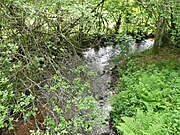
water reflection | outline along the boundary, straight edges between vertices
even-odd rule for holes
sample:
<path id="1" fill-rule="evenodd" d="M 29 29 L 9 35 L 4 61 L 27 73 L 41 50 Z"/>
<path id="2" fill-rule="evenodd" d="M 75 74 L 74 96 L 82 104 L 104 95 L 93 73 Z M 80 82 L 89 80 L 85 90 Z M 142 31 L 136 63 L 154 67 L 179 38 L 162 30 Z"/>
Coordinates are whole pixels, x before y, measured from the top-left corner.
<path id="1" fill-rule="evenodd" d="M 99 98 L 99 103 L 98 108 L 105 112 L 101 115 L 105 115 L 107 118 L 108 121 L 110 118 L 109 113 L 112 109 L 112 108 L 109 103 L 109 96 L 113 94 L 113 90 L 114 89 L 110 88 L 109 83 L 111 83 L 112 80 L 111 71 L 112 73 L 111 69 L 116 65 L 111 61 L 110 61 L 112 57 L 116 56 L 121 52 L 120 47 L 120 45 L 115 45 L 117 46 L 110 46 L 95 48 L 88 48 L 84 53 L 83 51 L 83 56 L 85 59 L 89 64 L 93 71 L 97 73 L 97 75 L 95 79 L 93 80 L 92 85 L 92 90 L 94 90 Z M 132 42 L 130 47 L 133 53 L 137 52 L 141 52 L 153 46 L 154 40 L 152 39 L 148 39 L 138 43 Z M 103 134 L 107 134 L 111 135 L 112 133 L 111 129 L 109 128 L 109 124 L 107 121 L 104 125 L 104 127 L 100 129 L 96 127 L 92 133 L 91 135 Z"/>

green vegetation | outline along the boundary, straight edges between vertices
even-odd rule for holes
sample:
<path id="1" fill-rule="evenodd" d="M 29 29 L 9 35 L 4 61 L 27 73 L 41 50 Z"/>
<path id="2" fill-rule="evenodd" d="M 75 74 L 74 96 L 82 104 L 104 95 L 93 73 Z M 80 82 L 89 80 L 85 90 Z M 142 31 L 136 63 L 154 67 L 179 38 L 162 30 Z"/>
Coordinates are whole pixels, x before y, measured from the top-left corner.
<path id="1" fill-rule="evenodd" d="M 129 135 L 144 135 L 146 134 L 151 135 L 180 134 L 180 121 L 179 117 L 180 113 L 180 99 L 179 101 L 180 92 L 180 60 L 179 51 L 173 49 L 163 48 L 161 53 L 158 55 L 153 55 L 151 51 L 147 51 L 141 54 L 135 55 L 127 64 L 123 69 L 119 69 L 119 73 L 122 77 L 119 81 L 117 88 L 119 89 L 119 94 L 112 96 L 112 102 L 113 110 L 110 114 L 115 122 L 115 125 L 119 132 L 119 133 Z M 166 49 L 166 53 L 164 52 Z"/>
<path id="2" fill-rule="evenodd" d="M 119 130 L 124 131 L 123 126 L 129 126 L 128 132 L 135 132 L 134 127 L 130 126 L 129 122 L 139 123 L 139 117 L 148 118 L 146 127 L 141 127 L 136 129 L 138 133 L 146 132 L 149 133 L 155 125 L 157 129 L 157 134 L 167 132 L 172 134 L 179 132 L 178 126 L 179 122 L 178 118 L 179 104 L 178 98 L 179 80 L 179 70 L 178 66 L 179 62 L 174 58 L 170 59 L 171 54 L 167 54 L 166 48 L 159 51 L 161 46 L 180 47 L 180 3 L 176 0 L 167 1 L 162 0 L 66 0 L 0 0 L 0 104 L 0 134 L 20 134 L 25 132 L 35 134 L 89 134 L 95 125 L 101 126 L 104 120 L 98 115 L 101 113 L 96 106 L 97 98 L 91 90 L 92 82 L 89 78 L 95 74 L 78 58 L 87 47 L 108 45 L 121 44 L 121 52 L 126 55 L 129 42 L 123 40 L 128 40 L 128 35 L 132 36 L 134 40 L 139 41 L 149 37 L 155 37 L 155 52 L 163 52 L 162 61 L 146 60 L 153 63 L 148 65 L 140 60 L 134 60 L 128 64 L 125 77 L 124 74 L 118 86 L 121 90 L 120 94 L 114 97 L 112 101 L 114 108 L 112 116 Z M 121 54 L 116 61 L 125 59 Z M 158 121 L 151 121 L 156 117 Z M 150 82 L 147 78 L 151 78 Z M 172 52 L 173 57 L 175 52 Z M 146 67 L 143 66 L 150 65 Z"/>

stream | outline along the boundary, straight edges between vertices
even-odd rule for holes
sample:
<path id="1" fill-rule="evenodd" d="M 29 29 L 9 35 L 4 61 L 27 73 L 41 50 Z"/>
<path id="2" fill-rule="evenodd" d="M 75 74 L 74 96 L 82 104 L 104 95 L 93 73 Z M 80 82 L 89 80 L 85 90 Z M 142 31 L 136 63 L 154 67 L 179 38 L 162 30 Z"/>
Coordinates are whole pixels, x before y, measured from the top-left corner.
<path id="1" fill-rule="evenodd" d="M 119 48 L 120 48 L 119 45 L 114 46 L 99 47 L 98 49 L 93 48 L 89 48 L 85 51 L 83 52 L 83 56 L 92 69 L 96 74 L 96 76 L 94 80 L 93 79 L 92 89 L 95 90 L 96 96 L 98 96 L 98 108 L 104 112 L 103 114 L 106 118 L 106 120 L 103 124 L 103 127 L 101 128 L 95 127 L 90 135 L 115 135 L 111 126 L 109 122 L 110 120 L 110 112 L 112 109 L 112 107 L 109 102 L 110 98 L 110 96 L 114 94 L 115 90 L 114 88 L 110 87 L 110 84 L 114 82 L 112 82 L 113 73 L 112 75 L 112 70 L 115 66 L 115 63 L 112 62 L 111 59 L 116 56 L 121 52 Z M 131 49 L 133 53 L 140 52 L 141 52 L 153 46 L 154 40 L 150 39 L 148 39 L 138 43 L 134 43 L 134 41 L 131 45 Z"/>

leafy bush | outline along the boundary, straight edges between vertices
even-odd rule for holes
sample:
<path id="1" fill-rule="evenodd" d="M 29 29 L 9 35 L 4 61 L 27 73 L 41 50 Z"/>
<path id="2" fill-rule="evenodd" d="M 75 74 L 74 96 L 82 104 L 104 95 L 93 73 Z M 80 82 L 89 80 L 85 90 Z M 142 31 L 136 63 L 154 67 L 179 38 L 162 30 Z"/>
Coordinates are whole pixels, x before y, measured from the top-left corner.
<path id="1" fill-rule="evenodd" d="M 18 92 L 15 90 L 14 90 L 16 87 L 17 80 L 14 79 L 14 77 L 19 69 L 22 68 L 22 64 L 20 61 L 16 62 L 13 62 L 13 57 L 17 52 L 18 47 L 16 44 L 12 43 L 2 43 L 1 41 L 0 46 L 0 52 L 1 50 L 0 61 L 1 66 L 0 69 L 0 113 L 0 128 L 2 128 L 7 127 L 12 128 L 12 122 L 14 119 L 15 118 L 11 117 L 12 114 L 10 113 L 16 113 L 20 111 L 20 109 L 22 113 L 26 113 L 26 109 L 25 109 L 34 99 L 35 98 L 31 95 L 26 96 L 24 93 Z"/>

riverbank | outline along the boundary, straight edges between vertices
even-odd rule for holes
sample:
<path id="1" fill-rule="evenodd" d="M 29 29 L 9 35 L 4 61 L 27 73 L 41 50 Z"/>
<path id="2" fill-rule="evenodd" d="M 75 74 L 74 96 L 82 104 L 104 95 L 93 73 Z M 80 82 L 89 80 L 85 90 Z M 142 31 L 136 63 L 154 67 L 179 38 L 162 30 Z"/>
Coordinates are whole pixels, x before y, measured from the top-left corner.
<path id="1" fill-rule="evenodd" d="M 180 113 L 180 101 L 178 97 L 180 96 L 180 66 L 180 49 L 176 48 L 161 48 L 160 52 L 155 56 L 151 49 L 134 55 L 121 66 L 118 67 L 118 74 L 120 77 L 117 82 L 116 88 L 118 91 L 111 99 L 111 104 L 113 108 L 111 112 L 111 117 L 115 124 L 118 134 L 132 134 L 136 135 L 147 134 L 156 134 L 160 135 L 167 134 L 180 134 L 180 121 L 179 117 Z"/>

